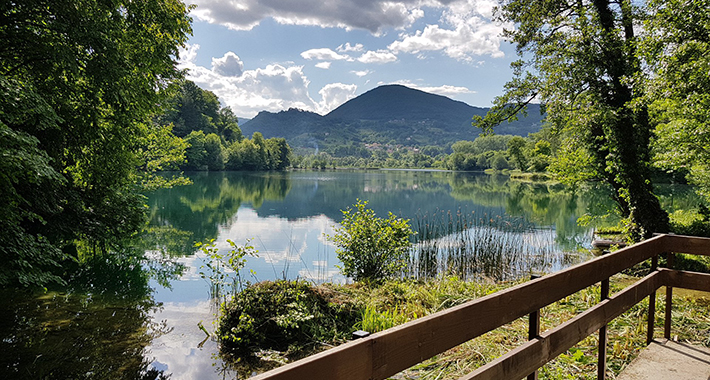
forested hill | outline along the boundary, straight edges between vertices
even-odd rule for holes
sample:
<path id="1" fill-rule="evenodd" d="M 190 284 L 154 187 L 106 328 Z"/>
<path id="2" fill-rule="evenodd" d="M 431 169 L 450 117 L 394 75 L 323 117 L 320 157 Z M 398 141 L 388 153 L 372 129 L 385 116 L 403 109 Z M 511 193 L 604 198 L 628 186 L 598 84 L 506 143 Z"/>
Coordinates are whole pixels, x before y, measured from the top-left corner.
<path id="1" fill-rule="evenodd" d="M 350 100 L 324 116 L 311 112 L 293 109 L 276 113 L 263 111 L 250 121 L 240 124 L 243 133 L 248 136 L 257 131 L 262 133 L 265 138 L 278 137 L 285 137 L 292 147 L 310 148 L 316 146 L 324 148 L 345 144 L 371 143 L 413 145 L 447 145 L 459 140 L 474 140 L 481 132 L 471 126 L 472 116 L 477 115 L 485 116 L 489 108 L 474 107 L 459 101 L 399 85 L 387 85 L 378 87 L 355 98 Z M 512 123 L 504 123 L 495 129 L 495 133 L 525 136 L 540 129 L 542 117 L 539 105 L 530 105 L 527 117 Z"/>

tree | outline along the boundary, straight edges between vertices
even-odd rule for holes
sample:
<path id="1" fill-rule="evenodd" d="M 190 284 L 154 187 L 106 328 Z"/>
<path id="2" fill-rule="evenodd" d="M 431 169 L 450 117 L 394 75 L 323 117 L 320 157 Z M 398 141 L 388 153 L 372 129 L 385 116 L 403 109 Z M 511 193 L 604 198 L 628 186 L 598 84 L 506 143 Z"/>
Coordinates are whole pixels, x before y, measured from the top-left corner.
<path id="1" fill-rule="evenodd" d="M 656 138 L 654 146 L 656 163 L 667 170 L 687 170 L 689 182 L 699 186 L 700 192 L 710 199 L 710 104 L 710 55 L 710 0 L 687 1 L 671 0 L 663 1 L 649 1 L 648 7 L 655 16 L 645 23 L 648 33 L 641 46 L 647 55 L 647 61 L 654 63 L 652 67 L 655 74 L 649 81 L 650 90 L 646 100 L 650 105 L 652 120 L 657 123 L 655 131 Z"/>
<path id="2" fill-rule="evenodd" d="M 225 159 L 224 156 L 222 143 L 220 137 L 214 133 L 209 133 L 205 138 L 204 147 L 206 154 L 205 162 L 208 170 L 216 171 L 223 170 L 225 167 L 224 163 Z"/>
<path id="3" fill-rule="evenodd" d="M 413 233 L 407 220 L 398 218 L 390 212 L 387 219 L 377 217 L 374 211 L 367 208 L 367 201 L 362 201 L 358 199 L 353 208 L 349 208 L 343 211 L 343 219 L 340 227 L 335 228 L 336 235 L 328 238 L 339 247 L 336 251 L 338 258 L 344 265 L 340 268 L 344 275 L 351 277 L 357 281 L 377 281 L 394 275 L 404 267 L 411 243 L 409 239 Z"/>
<path id="4" fill-rule="evenodd" d="M 291 149 L 284 138 L 271 138 L 266 141 L 268 155 L 270 158 L 269 160 L 271 164 L 269 169 L 274 170 L 284 170 L 290 166 Z"/>
<path id="5" fill-rule="evenodd" d="M 238 121 L 232 110 L 228 107 L 224 107 L 219 110 L 219 119 L 217 123 L 217 129 L 219 134 L 224 137 L 224 138 L 227 143 L 240 142 L 243 138 L 242 132 L 238 125 Z"/>
<path id="6" fill-rule="evenodd" d="M 143 223 L 144 211 L 138 185 L 143 175 L 137 168 L 148 168 L 148 159 L 141 150 L 151 132 L 149 120 L 162 100 L 162 89 L 181 75 L 175 66 L 175 57 L 191 31 L 187 7 L 177 0 L 127 1 L 28 0 L 20 2 L 3 2 L 0 6 L 0 149 L 3 171 L 0 177 L 0 199 L 6 201 L 0 226 L 3 231 L 0 241 L 0 285 L 15 283 L 42 285 L 50 281 L 61 282 L 64 261 L 78 258 L 76 240 L 91 242 L 82 246 L 104 253 L 112 243 L 129 236 Z"/>
<path id="7" fill-rule="evenodd" d="M 521 171 L 525 171 L 527 168 L 527 159 L 524 153 L 525 146 L 527 145 L 527 141 L 522 137 L 516 136 L 508 141 L 508 155 L 512 158 L 516 165 Z"/>
<path id="8" fill-rule="evenodd" d="M 506 120 L 512 120 L 534 99 L 546 104 L 547 119 L 566 137 L 565 144 L 577 148 L 565 150 L 590 157 L 578 161 L 591 163 L 589 174 L 611 185 L 614 198 L 622 215 L 629 221 L 629 231 L 633 239 L 648 238 L 653 232 L 668 232 L 668 217 L 654 193 L 650 178 L 650 142 L 652 128 L 643 99 L 644 87 L 639 83 L 644 75 L 637 47 L 638 39 L 633 26 L 642 16 L 631 0 L 612 1 L 608 0 L 578 1 L 542 0 L 508 0 L 496 12 L 500 21 L 514 23 L 517 29 L 505 31 L 506 37 L 516 44 L 522 59 L 513 63 L 514 77 L 506 86 L 506 94 L 497 98 L 491 112 L 484 118 L 475 118 L 474 124 L 489 132 L 494 125 Z"/>
<path id="9" fill-rule="evenodd" d="M 194 82 L 184 79 L 176 92 L 176 96 L 168 102 L 169 109 L 167 113 L 168 121 L 174 122 L 174 133 L 179 137 L 184 137 L 193 131 L 202 131 L 206 134 L 218 132 L 216 124 L 219 120 L 219 114 L 220 104 L 216 95 L 212 92 L 203 90 L 197 86 Z"/>

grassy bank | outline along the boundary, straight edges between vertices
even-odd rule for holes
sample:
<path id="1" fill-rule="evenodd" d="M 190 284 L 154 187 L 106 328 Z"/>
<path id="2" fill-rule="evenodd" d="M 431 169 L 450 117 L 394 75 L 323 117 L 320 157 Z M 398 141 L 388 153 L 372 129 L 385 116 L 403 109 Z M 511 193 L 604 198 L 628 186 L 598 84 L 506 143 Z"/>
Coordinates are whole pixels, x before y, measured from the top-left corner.
<path id="1" fill-rule="evenodd" d="M 389 281 L 376 285 L 338 285 L 332 284 L 314 285 L 303 282 L 284 281 L 256 284 L 257 291 L 247 298 L 239 295 L 224 311 L 219 330 L 221 334 L 232 333 L 232 339 L 252 340 L 240 350 L 233 350 L 222 342 L 222 353 L 231 360 L 246 365 L 244 372 L 265 370 L 347 341 L 351 332 L 358 329 L 377 332 L 506 288 L 520 282 L 467 282 L 452 277 L 423 282 L 419 281 Z M 410 379 L 456 379 L 525 342 L 527 338 L 527 318 L 522 318 L 443 353 L 401 373 L 395 378 Z M 633 359 L 645 344 L 647 303 L 647 299 L 609 324 L 608 365 L 609 376 L 616 374 Z M 707 312 L 710 303 L 704 294 L 682 293 L 674 298 L 673 333 L 680 340 L 710 345 L 710 318 Z M 596 377 L 597 336 L 593 335 L 543 367 L 540 372 L 541 379 L 591 379 Z M 557 326 L 597 303 L 599 299 L 599 287 L 594 286 L 552 304 L 541 311 L 541 331 Z M 637 279 L 624 275 L 612 277 L 611 288 L 612 294 Z M 659 295 L 657 305 L 656 336 L 662 336 L 662 305 L 663 297 Z M 266 326 L 279 326 L 287 338 L 298 338 L 285 345 L 284 338 L 263 331 Z"/>

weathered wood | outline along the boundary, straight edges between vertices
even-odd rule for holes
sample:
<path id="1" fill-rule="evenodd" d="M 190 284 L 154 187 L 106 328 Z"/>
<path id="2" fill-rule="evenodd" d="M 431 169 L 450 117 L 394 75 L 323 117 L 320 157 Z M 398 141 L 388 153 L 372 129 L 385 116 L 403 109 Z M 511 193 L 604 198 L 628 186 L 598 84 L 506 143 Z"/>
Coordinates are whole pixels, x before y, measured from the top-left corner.
<path id="1" fill-rule="evenodd" d="M 686 289 L 701 291 L 710 292 L 710 274 L 687 271 L 683 271 L 664 269 L 660 269 L 660 271 L 664 277 L 664 284 L 670 287 L 676 287 Z"/>
<path id="2" fill-rule="evenodd" d="M 665 249 L 661 250 L 664 252 L 670 252 L 694 254 L 701 255 L 710 256 L 710 238 L 706 238 L 690 236 L 674 235 L 661 235 Z"/>
<path id="3" fill-rule="evenodd" d="M 505 355 L 481 367 L 474 372 L 459 379 L 460 380 L 490 380 L 519 379 L 553 359 L 629 309 L 661 286 L 662 274 L 655 272 L 646 277 L 608 299 L 603 301 L 572 319 L 553 329 L 541 334 L 540 338 L 526 343 L 511 351 Z"/>
<path id="4" fill-rule="evenodd" d="M 538 339 L 540 332 L 540 312 L 541 311 L 537 310 L 529 314 L 529 323 L 528 340 Z M 538 380 L 538 371 L 536 370 L 527 376 L 527 380 Z"/>
<path id="5" fill-rule="evenodd" d="M 647 322 L 647 335 L 646 344 L 648 345 L 652 342 L 654 337 L 655 319 L 655 311 L 656 295 L 656 291 L 655 291 L 649 295 L 649 302 Z"/>
<path id="6" fill-rule="evenodd" d="M 373 341 L 372 336 L 357 340 L 348 343 L 300 360 L 291 364 L 283 366 L 250 378 L 254 380 L 266 379 L 281 380 L 306 379 L 370 379 L 372 372 L 372 349 Z"/>
<path id="7" fill-rule="evenodd" d="M 649 300 L 647 320 L 647 335 L 646 344 L 649 345 L 653 341 L 654 335 L 655 322 L 656 302 L 656 290 L 653 293 L 649 295 Z M 652 259 L 651 268 L 651 272 L 658 270 L 658 263 L 659 255 L 654 255 Z"/>
<path id="8" fill-rule="evenodd" d="M 664 335 L 665 339 L 671 339 L 672 317 L 672 298 L 673 288 L 666 283 L 665 311 L 664 328 Z M 675 255 L 672 251 L 667 254 L 667 269 L 674 269 L 674 261 Z"/>
<path id="9" fill-rule="evenodd" d="M 607 330 L 607 326 L 605 323 L 599 330 L 598 362 L 598 369 L 597 380 L 604 380 L 606 377 L 606 370 L 607 366 L 606 364 Z M 605 279 L 607 280 L 602 280 L 600 287 L 600 302 L 609 298 L 609 279 Z"/>

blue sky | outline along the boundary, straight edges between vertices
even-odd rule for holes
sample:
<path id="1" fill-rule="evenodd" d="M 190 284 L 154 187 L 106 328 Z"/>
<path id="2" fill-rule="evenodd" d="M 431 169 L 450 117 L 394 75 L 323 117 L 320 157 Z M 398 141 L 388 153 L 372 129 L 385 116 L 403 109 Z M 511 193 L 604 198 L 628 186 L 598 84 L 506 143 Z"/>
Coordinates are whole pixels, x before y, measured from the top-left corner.
<path id="1" fill-rule="evenodd" d="M 212 91 L 240 117 L 252 118 L 261 110 L 276 112 L 294 107 L 325 114 L 346 101 L 380 85 L 397 83 L 453 98 L 475 106 L 487 107 L 511 77 L 510 62 L 516 58 L 515 49 L 501 38 L 500 31 L 512 25 L 502 25 L 492 20 L 494 0 L 191 0 L 197 6 L 193 11 L 193 36 L 180 55 L 180 67 L 188 69 L 188 77 L 204 89 Z"/>

